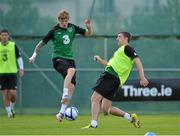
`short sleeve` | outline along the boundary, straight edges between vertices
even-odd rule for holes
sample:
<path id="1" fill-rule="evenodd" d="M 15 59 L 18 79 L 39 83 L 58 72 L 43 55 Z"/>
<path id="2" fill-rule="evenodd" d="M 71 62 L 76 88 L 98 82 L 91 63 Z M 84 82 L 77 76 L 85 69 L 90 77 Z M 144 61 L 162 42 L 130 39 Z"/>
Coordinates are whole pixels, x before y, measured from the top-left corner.
<path id="1" fill-rule="evenodd" d="M 135 50 L 133 49 L 135 48 L 133 48 L 128 45 L 126 47 L 125 45 L 125 50 L 124 51 L 126 55 L 132 59 L 137 58 L 135 57 L 139 57 L 138 56 Z"/>
<path id="2" fill-rule="evenodd" d="M 18 48 L 15 43 L 15 50 L 16 58 L 17 58 L 21 57 L 21 53 L 20 53 Z"/>
<path id="3" fill-rule="evenodd" d="M 47 44 L 53 37 L 54 33 L 54 32 L 53 28 L 52 30 L 50 30 L 46 36 L 42 39 L 43 43 Z"/>
<path id="4" fill-rule="evenodd" d="M 86 30 L 78 26 L 74 25 L 75 29 L 75 33 L 82 34 L 80 35 L 85 35 Z"/>
<path id="5" fill-rule="evenodd" d="M 42 42 L 46 44 L 52 39 L 53 39 L 54 33 L 59 27 L 58 23 L 57 25 L 52 28 L 42 40 Z"/>

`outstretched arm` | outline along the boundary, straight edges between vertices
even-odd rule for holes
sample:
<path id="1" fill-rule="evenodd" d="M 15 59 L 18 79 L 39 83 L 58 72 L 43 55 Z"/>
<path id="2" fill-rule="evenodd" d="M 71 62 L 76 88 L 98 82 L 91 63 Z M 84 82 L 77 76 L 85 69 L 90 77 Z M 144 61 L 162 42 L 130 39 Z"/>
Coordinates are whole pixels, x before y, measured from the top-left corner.
<path id="1" fill-rule="evenodd" d="M 85 36 L 91 36 L 92 35 L 92 31 L 90 21 L 91 20 L 87 19 L 85 21 L 86 29 Z"/>
<path id="2" fill-rule="evenodd" d="M 139 75 L 140 83 L 140 85 L 144 86 L 144 87 L 148 85 L 149 83 L 147 79 L 145 78 L 144 73 L 143 67 L 140 59 L 138 57 L 134 59 L 135 64 L 136 64 Z"/>
<path id="3" fill-rule="evenodd" d="M 35 60 L 37 55 L 40 51 L 44 44 L 41 40 L 36 46 L 34 52 L 30 58 L 29 57 L 29 62 L 30 64 L 34 63 Z"/>
<path id="4" fill-rule="evenodd" d="M 108 62 L 100 57 L 101 56 L 95 55 L 94 58 L 95 61 L 105 66 L 109 63 Z"/>

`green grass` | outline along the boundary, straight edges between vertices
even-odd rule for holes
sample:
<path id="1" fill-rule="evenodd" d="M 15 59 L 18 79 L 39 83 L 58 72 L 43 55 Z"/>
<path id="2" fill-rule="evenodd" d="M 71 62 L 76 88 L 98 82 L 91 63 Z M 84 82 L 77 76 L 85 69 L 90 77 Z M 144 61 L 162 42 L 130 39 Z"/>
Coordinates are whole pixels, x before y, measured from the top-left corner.
<path id="1" fill-rule="evenodd" d="M 90 120 L 90 116 L 79 116 L 77 120 L 75 121 L 69 121 L 65 120 L 60 124 L 56 122 L 55 117 L 56 116 L 50 115 L 17 115 L 16 118 L 12 119 L 8 119 L 7 116 L 0 116 L 0 135 L 10 134 L 11 135 L 143 135 L 147 132 L 150 131 L 154 132 L 158 135 L 180 135 L 180 115 L 176 114 L 171 114 L 173 115 L 140 115 L 140 118 L 142 126 L 140 129 L 134 128 L 134 126 L 123 118 L 116 117 L 109 115 L 110 116 L 105 116 L 101 115 L 99 119 L 99 125 L 97 129 L 81 129 L 81 126 L 82 127 L 89 124 Z"/>

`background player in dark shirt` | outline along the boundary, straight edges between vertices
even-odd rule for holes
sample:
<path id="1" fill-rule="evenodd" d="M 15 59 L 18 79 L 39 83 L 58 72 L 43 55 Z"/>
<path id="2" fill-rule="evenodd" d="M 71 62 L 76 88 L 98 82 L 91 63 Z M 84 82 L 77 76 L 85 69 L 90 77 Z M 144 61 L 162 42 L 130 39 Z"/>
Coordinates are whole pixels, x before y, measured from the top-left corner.
<path id="1" fill-rule="evenodd" d="M 115 116 L 123 117 L 133 123 L 133 124 L 136 128 L 140 128 L 140 123 L 137 115 L 133 113 L 134 114 L 130 114 L 116 107 L 112 107 L 112 99 L 111 101 L 112 96 L 118 89 L 121 86 L 125 83 L 129 75 L 132 68 L 134 62 L 135 62 L 139 74 L 140 84 L 140 85 L 145 86 L 149 85 L 148 84 L 148 80 L 145 78 L 143 69 L 142 64 L 138 56 L 133 48 L 129 46 L 129 42 L 131 37 L 130 33 L 126 32 L 120 32 L 117 37 L 117 43 L 118 41 L 119 48 L 114 54 L 112 58 L 107 62 L 107 61 L 102 59 L 98 56 L 94 57 L 97 62 L 106 66 L 105 70 L 97 81 L 95 86 L 93 88 L 93 93 L 91 97 L 91 107 L 92 119 L 90 125 L 89 125 L 83 128 L 97 128 L 98 124 L 98 116 L 100 109 L 100 104 L 101 104 L 103 111 L 104 111 Z"/>
<path id="2" fill-rule="evenodd" d="M 75 78 L 76 78 L 75 63 L 73 59 L 73 57 L 72 44 L 76 34 L 80 34 L 86 36 L 90 36 L 92 32 L 91 33 L 91 29 L 90 20 L 86 19 L 85 21 L 86 29 L 81 28 L 73 24 L 69 23 L 69 14 L 67 11 L 63 11 L 59 13 L 58 18 L 59 24 L 58 24 L 51 29 L 48 33 L 37 45 L 32 56 L 32 57 L 29 58 L 29 63 L 33 63 L 38 53 L 43 46 L 48 43 L 49 40 L 52 40 L 53 44 L 53 56 L 52 54 L 53 65 L 57 72 L 59 72 L 64 78 L 64 84 L 63 93 L 61 101 L 61 108 L 56 116 L 56 119 L 60 122 L 61 122 L 64 116 L 65 110 L 70 102 L 76 83 Z"/>

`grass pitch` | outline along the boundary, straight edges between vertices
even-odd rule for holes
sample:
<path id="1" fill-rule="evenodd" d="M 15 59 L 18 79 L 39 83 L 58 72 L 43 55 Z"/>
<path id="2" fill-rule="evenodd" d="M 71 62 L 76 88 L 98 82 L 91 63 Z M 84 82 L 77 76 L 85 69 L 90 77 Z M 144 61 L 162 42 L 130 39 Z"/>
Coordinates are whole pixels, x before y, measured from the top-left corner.
<path id="1" fill-rule="evenodd" d="M 135 128 L 133 125 L 123 118 L 115 117 L 111 115 L 106 116 L 100 115 L 99 121 L 99 125 L 97 129 L 81 129 L 81 127 L 88 125 L 90 121 L 91 117 L 89 116 L 79 116 L 76 121 L 69 121 L 65 120 L 60 124 L 55 120 L 55 116 L 53 115 L 17 115 L 16 118 L 12 119 L 8 119 L 7 116 L 0 116 L 0 135 L 143 135 L 147 132 L 153 132 L 157 134 L 158 135 L 180 135 L 180 115 L 178 114 L 164 115 L 139 115 L 142 127 L 140 128 Z"/>

